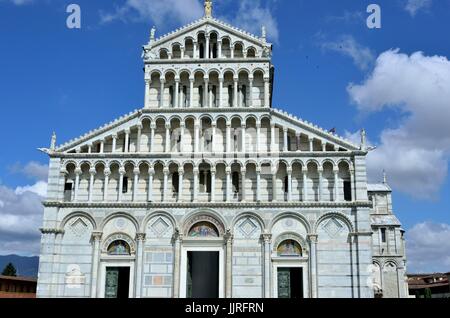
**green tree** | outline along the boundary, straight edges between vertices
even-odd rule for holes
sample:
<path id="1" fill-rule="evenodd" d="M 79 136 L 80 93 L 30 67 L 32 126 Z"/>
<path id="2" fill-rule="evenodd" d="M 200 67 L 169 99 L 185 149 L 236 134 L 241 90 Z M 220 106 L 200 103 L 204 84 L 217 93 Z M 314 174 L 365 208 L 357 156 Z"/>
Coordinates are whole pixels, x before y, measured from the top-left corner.
<path id="1" fill-rule="evenodd" d="M 3 276 L 13 276 L 13 277 L 17 276 L 17 272 L 16 269 L 12 263 L 8 263 L 4 269 L 2 273 Z"/>
<path id="2" fill-rule="evenodd" d="M 425 291 L 425 295 L 424 297 L 428 299 L 432 298 L 432 293 L 430 288 L 426 288 Z"/>

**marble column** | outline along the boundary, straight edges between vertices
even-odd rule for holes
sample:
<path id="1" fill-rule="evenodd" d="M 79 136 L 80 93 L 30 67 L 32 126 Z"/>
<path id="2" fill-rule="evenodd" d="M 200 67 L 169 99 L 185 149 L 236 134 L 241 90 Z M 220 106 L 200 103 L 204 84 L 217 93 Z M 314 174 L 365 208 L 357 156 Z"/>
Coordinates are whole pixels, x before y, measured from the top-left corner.
<path id="1" fill-rule="evenodd" d="M 308 200 L 308 182 L 307 177 L 308 171 L 306 166 L 302 166 L 303 185 L 303 194 L 302 199 L 303 197 L 303 202 L 309 201 Z"/>
<path id="2" fill-rule="evenodd" d="M 275 152 L 276 152 L 276 141 L 275 143 L 276 133 L 275 134 L 276 129 L 275 124 L 272 123 L 271 126 L 271 144 L 270 149 L 272 153 Z"/>
<path id="3" fill-rule="evenodd" d="M 194 41 L 193 44 L 193 57 L 194 59 L 198 59 L 199 58 L 198 55 L 198 42 Z"/>
<path id="4" fill-rule="evenodd" d="M 339 186 L 338 188 L 339 180 L 339 169 L 335 169 L 333 170 L 334 176 L 334 201 L 336 202 L 340 201 L 339 194 Z"/>
<path id="5" fill-rule="evenodd" d="M 196 202 L 197 200 L 198 195 L 198 191 L 199 181 L 198 183 L 199 177 L 199 171 L 198 167 L 194 167 L 193 174 L 194 174 L 193 197 L 193 201 Z"/>
<path id="6" fill-rule="evenodd" d="M 233 107 L 238 107 L 238 78 L 234 78 L 234 89 L 233 96 L 234 94 L 233 99 Z"/>
<path id="7" fill-rule="evenodd" d="M 183 185 L 184 173 L 184 169 L 182 168 L 181 167 L 178 171 L 179 176 L 178 185 L 178 202 L 182 202 L 183 200 Z"/>
<path id="8" fill-rule="evenodd" d="M 118 137 L 117 134 L 113 134 L 112 137 L 112 153 L 115 153 L 116 152 L 117 138 Z"/>
<path id="9" fill-rule="evenodd" d="M 194 150 L 195 154 L 198 154 L 199 152 L 199 136 L 200 124 L 197 120 L 194 125 L 195 126 L 194 129 Z"/>
<path id="10" fill-rule="evenodd" d="M 270 85 L 269 78 L 265 78 L 264 81 L 264 106 L 266 107 L 270 107 Z"/>
<path id="11" fill-rule="evenodd" d="M 227 122 L 226 125 L 226 152 L 229 153 L 231 152 L 231 122 Z"/>
<path id="12" fill-rule="evenodd" d="M 139 176 L 140 172 L 139 168 L 135 168 L 133 171 L 134 176 L 133 185 L 133 196 L 132 198 L 133 202 L 136 202 L 138 198 L 137 199 L 138 192 L 138 188 Z"/>
<path id="13" fill-rule="evenodd" d="M 230 202 L 231 200 L 231 169 L 232 168 L 228 167 L 226 169 L 226 202 Z"/>
<path id="14" fill-rule="evenodd" d="M 246 169 L 241 169 L 241 201 L 244 202 L 246 201 Z"/>
<path id="15" fill-rule="evenodd" d="M 211 169 L 211 202 L 215 202 L 216 184 L 216 171 L 214 167 L 213 169 Z"/>
<path id="16" fill-rule="evenodd" d="M 193 108 L 194 107 L 193 103 L 194 91 L 194 78 L 190 78 L 189 81 L 190 81 L 189 96 L 189 108 Z"/>
<path id="17" fill-rule="evenodd" d="M 264 264 L 263 268 L 264 278 L 264 298 L 270 298 L 271 296 L 271 247 L 272 235 L 270 234 L 262 234 L 262 240 L 264 243 Z"/>
<path id="18" fill-rule="evenodd" d="M 91 168 L 89 171 L 90 177 L 89 184 L 88 201 L 91 202 L 92 202 L 93 198 L 94 186 L 94 178 L 96 174 L 96 170 L 95 168 Z"/>
<path id="19" fill-rule="evenodd" d="M 177 228 L 174 233 L 172 241 L 173 241 L 174 245 L 174 267 L 173 274 L 174 278 L 173 283 L 173 297 L 175 298 L 179 298 L 180 296 L 180 273 L 181 251 L 181 246 L 183 237 L 178 228 Z"/>
<path id="20" fill-rule="evenodd" d="M 312 152 L 314 151 L 313 143 L 314 139 L 313 138 L 309 138 L 309 151 Z"/>
<path id="21" fill-rule="evenodd" d="M 148 184 L 149 182 L 148 189 L 148 202 L 153 202 L 153 180 L 155 172 L 153 168 L 151 166 L 149 169 L 149 177 Z"/>
<path id="22" fill-rule="evenodd" d="M 220 109 L 223 105 L 223 90 L 224 78 L 219 78 L 219 86 L 218 99 L 219 103 L 218 101 L 218 106 Z"/>
<path id="23" fill-rule="evenodd" d="M 145 95 L 144 108 L 150 108 L 150 89 L 151 81 L 150 79 L 146 79 L 145 82 Z"/>
<path id="24" fill-rule="evenodd" d="M 296 135 L 296 146 L 297 152 L 300 152 L 301 150 L 301 135 L 302 134 L 298 133 Z"/>
<path id="25" fill-rule="evenodd" d="M 170 131 L 171 125 L 169 124 L 171 123 L 165 125 L 166 134 L 165 132 L 165 151 L 166 153 L 170 153 L 171 151 L 171 138 Z"/>
<path id="26" fill-rule="evenodd" d="M 355 169 L 352 167 L 350 170 L 350 175 L 351 189 L 352 201 L 356 201 L 357 200 L 356 196 L 355 181 Z"/>
<path id="27" fill-rule="evenodd" d="M 251 75 L 249 78 L 249 94 L 248 105 L 249 107 L 253 107 L 253 81 L 254 79 Z"/>
<path id="28" fill-rule="evenodd" d="M 183 121 L 180 125 L 180 152 L 183 153 L 184 153 L 186 148 L 185 147 L 184 141 L 185 139 L 185 124 Z"/>
<path id="29" fill-rule="evenodd" d="M 96 298 L 98 297 L 97 292 L 99 266 L 100 258 L 100 245 L 102 234 L 101 232 L 93 232 L 92 235 L 91 241 L 93 244 L 92 268 L 91 279 L 91 298 Z"/>
<path id="30" fill-rule="evenodd" d="M 165 79 L 160 79 L 160 108 L 164 108 L 165 106 L 164 98 L 165 84 Z"/>
<path id="31" fill-rule="evenodd" d="M 274 170 L 272 173 L 272 202 L 274 202 L 278 201 L 277 192 L 277 171 L 276 169 L 272 169 Z"/>
<path id="32" fill-rule="evenodd" d="M 80 168 L 76 168 L 75 171 L 75 182 L 74 197 L 74 201 L 78 201 L 79 187 L 80 175 L 82 174 L 82 170 Z"/>
<path id="33" fill-rule="evenodd" d="M 92 146 L 94 145 L 90 144 L 88 146 L 88 152 L 89 154 L 92 153 Z"/>
<path id="34" fill-rule="evenodd" d="M 319 191 L 318 200 L 320 202 L 324 201 L 323 180 L 323 172 L 324 172 L 322 167 L 321 166 L 318 170 L 319 178 L 319 186 L 318 193 Z"/>
<path id="35" fill-rule="evenodd" d="M 163 171 L 164 176 L 163 183 L 163 202 L 167 202 L 167 198 L 168 198 L 167 194 L 168 190 L 168 177 L 170 172 L 168 168 L 164 168 Z"/>
<path id="36" fill-rule="evenodd" d="M 311 280 L 310 284 L 311 288 L 311 298 L 318 298 L 318 288 L 317 267 L 317 238 L 318 238 L 316 234 L 310 234 L 308 235 L 308 239 L 310 246 L 310 269 L 311 275 L 310 273 Z"/>
<path id="37" fill-rule="evenodd" d="M 261 201 L 261 195 L 260 197 L 261 187 L 260 185 L 261 181 L 261 168 L 259 167 L 257 167 L 256 172 L 256 201 L 259 202 Z"/>
<path id="38" fill-rule="evenodd" d="M 219 59 L 222 58 L 222 40 L 218 40 L 218 57 Z"/>
<path id="39" fill-rule="evenodd" d="M 226 298 L 232 298 L 232 267 L 233 261 L 232 257 L 233 237 L 230 230 L 228 230 L 224 237 L 225 242 L 226 246 L 226 276 L 225 293 Z"/>
<path id="40" fill-rule="evenodd" d="M 136 147 L 136 151 L 138 154 L 141 150 L 141 146 L 142 132 L 142 128 L 143 128 L 142 124 L 139 124 L 137 127 L 137 138 Z"/>
<path id="41" fill-rule="evenodd" d="M 204 52 L 205 54 L 205 58 L 208 59 L 210 58 L 210 49 L 209 44 L 210 40 L 210 36 L 209 35 L 205 37 L 206 39 L 206 43 Z"/>
<path id="42" fill-rule="evenodd" d="M 174 101 L 173 106 L 174 108 L 178 108 L 180 107 L 179 100 L 179 94 L 180 80 L 181 79 L 177 78 L 175 80 L 175 84 Z"/>
<path id="43" fill-rule="evenodd" d="M 136 236 L 137 247 L 136 254 L 136 278 L 135 287 L 136 285 L 135 294 L 136 298 L 141 298 L 142 296 L 142 290 L 143 270 L 144 254 L 146 235 L 145 233 L 137 233 Z"/>
<path id="44" fill-rule="evenodd" d="M 214 153 L 216 152 L 216 128 L 217 124 L 218 123 L 214 122 L 212 124 L 212 139 L 211 148 L 211 152 Z"/>
<path id="45" fill-rule="evenodd" d="M 123 186 L 124 176 L 126 172 L 125 171 L 123 167 L 122 166 L 119 170 L 119 189 L 118 198 L 118 202 L 120 202 L 122 201 L 123 193 Z"/>
<path id="46" fill-rule="evenodd" d="M 288 169 L 287 170 L 288 183 L 287 196 L 287 202 L 291 202 L 292 196 L 292 168 Z"/>
<path id="47" fill-rule="evenodd" d="M 123 152 L 126 153 L 130 152 L 129 151 L 130 137 L 130 130 L 128 129 L 126 130 L 125 131 L 125 147 Z"/>
<path id="48" fill-rule="evenodd" d="M 244 155 L 246 152 L 246 126 L 247 125 L 243 124 L 241 126 L 241 150 Z"/>
<path id="49" fill-rule="evenodd" d="M 154 152 L 154 141 L 155 137 L 156 123 L 152 122 L 150 125 L 150 152 Z"/>
<path id="50" fill-rule="evenodd" d="M 287 128 L 283 128 L 283 151 L 286 152 L 288 151 L 288 130 Z"/>
<path id="51" fill-rule="evenodd" d="M 104 182 L 104 194 L 103 201 L 106 202 L 108 201 L 108 197 L 109 183 L 109 179 L 111 175 L 111 173 L 110 169 L 105 169 L 104 173 L 105 177 Z"/>
<path id="52" fill-rule="evenodd" d="M 258 155 L 260 152 L 260 145 L 261 129 L 261 122 L 257 122 L 256 125 L 256 151 Z"/>
<path id="53" fill-rule="evenodd" d="M 100 143 L 100 149 L 99 153 L 103 154 L 104 152 L 104 140 L 101 140 Z"/>
<path id="54" fill-rule="evenodd" d="M 204 84 L 203 101 L 203 106 L 204 108 L 208 107 L 209 101 L 208 103 L 209 97 L 208 99 L 209 91 L 209 79 L 207 76 L 204 80 Z"/>

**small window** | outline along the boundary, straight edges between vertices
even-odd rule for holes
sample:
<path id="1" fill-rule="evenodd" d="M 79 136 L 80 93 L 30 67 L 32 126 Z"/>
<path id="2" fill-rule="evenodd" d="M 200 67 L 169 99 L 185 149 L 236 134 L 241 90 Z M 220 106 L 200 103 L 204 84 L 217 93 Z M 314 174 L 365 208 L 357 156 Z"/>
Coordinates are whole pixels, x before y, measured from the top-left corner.
<path id="1" fill-rule="evenodd" d="M 386 229 L 384 228 L 382 228 L 380 229 L 381 233 L 381 239 L 382 243 L 386 243 Z"/>
<path id="2" fill-rule="evenodd" d="M 73 183 L 65 183 L 64 190 L 65 191 L 72 191 L 73 187 Z"/>
<path id="3" fill-rule="evenodd" d="M 230 85 L 228 87 L 228 106 L 231 107 L 233 106 L 233 97 L 234 99 L 233 93 L 234 95 L 233 91 L 233 87 L 234 86 Z"/>
<path id="4" fill-rule="evenodd" d="M 128 177 L 123 177 L 123 186 L 122 193 L 128 193 Z"/>
<path id="5" fill-rule="evenodd" d="M 204 106 L 204 91 L 203 86 L 199 86 L 199 102 L 200 108 L 203 108 Z"/>
<path id="6" fill-rule="evenodd" d="M 344 187 L 344 200 L 347 201 L 352 201 L 351 186 L 351 182 L 349 181 L 344 181 L 343 185 Z"/>
<path id="7" fill-rule="evenodd" d="M 287 149 L 288 151 L 292 151 L 291 142 L 291 136 L 288 135 L 287 138 Z"/>
<path id="8" fill-rule="evenodd" d="M 170 99 L 169 104 L 170 107 L 174 107 L 174 88 L 175 87 L 171 86 L 169 88 L 169 95 Z"/>
<path id="9" fill-rule="evenodd" d="M 232 177 L 232 181 L 233 189 L 234 193 L 239 193 L 240 189 L 239 174 L 238 172 L 233 172 Z"/>
<path id="10" fill-rule="evenodd" d="M 284 193 L 288 193 L 289 189 L 289 187 L 288 176 L 285 176 L 284 181 Z"/>

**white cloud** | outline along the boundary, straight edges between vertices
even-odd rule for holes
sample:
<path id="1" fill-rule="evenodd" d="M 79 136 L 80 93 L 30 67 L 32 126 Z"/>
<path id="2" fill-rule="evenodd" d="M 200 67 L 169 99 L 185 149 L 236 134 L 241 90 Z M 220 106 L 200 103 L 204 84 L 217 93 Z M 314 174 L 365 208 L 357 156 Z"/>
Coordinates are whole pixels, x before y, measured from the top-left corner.
<path id="1" fill-rule="evenodd" d="M 2 2 L 7 1 L 15 5 L 19 6 L 23 5 L 30 4 L 35 1 L 33 0 L 1 0 L 4 1 Z"/>
<path id="2" fill-rule="evenodd" d="M 13 189 L 0 185 L 0 221 L 0 254 L 7 254 L 11 253 L 18 254 L 35 255 L 39 253 L 39 247 L 40 235 L 39 228 L 42 224 L 43 207 L 41 201 L 43 198 L 44 190 L 47 185 L 41 181 L 33 185 Z"/>
<path id="3" fill-rule="evenodd" d="M 348 92 L 352 100 L 362 113 L 376 112 L 388 108 L 400 110 L 403 116 L 396 127 L 384 129 L 381 134 L 378 148 L 368 156 L 369 178 L 371 173 L 378 173 L 384 169 L 388 172 L 390 182 L 393 187 L 401 191 L 412 195 L 417 198 L 435 198 L 447 176 L 448 164 L 450 157 L 450 84 L 450 62 L 446 57 L 436 56 L 426 56 L 419 51 L 409 56 L 401 53 L 397 50 L 389 50 L 379 56 L 372 74 L 360 85 L 349 84 Z"/>
<path id="4" fill-rule="evenodd" d="M 432 4 L 432 0 L 407 0 L 404 8 L 410 15 L 414 17 L 417 13 L 418 11 L 429 8 Z"/>
<path id="5" fill-rule="evenodd" d="M 439 224 L 428 222 L 415 225 L 412 229 L 407 232 L 407 247 L 408 269 L 409 274 L 410 273 L 448 272 L 450 267 L 450 225 L 446 224 Z"/>
<path id="6" fill-rule="evenodd" d="M 351 58 L 356 66 L 362 70 L 366 70 L 371 65 L 375 58 L 372 52 L 369 48 L 365 47 L 357 42 L 352 36 L 348 35 L 342 35 L 338 40 L 334 41 L 325 41 L 321 43 L 322 49 L 337 52 L 343 55 Z"/>
<path id="7" fill-rule="evenodd" d="M 197 0 L 127 0 L 124 5 L 117 7 L 115 11 L 107 13 L 101 11 L 101 23 L 107 23 L 115 20 L 130 21 L 141 21 L 150 20 L 154 24 L 159 27 L 163 26 L 169 21 L 173 23 L 179 23 L 184 24 L 195 20 L 203 16 L 203 5 Z"/>
<path id="8" fill-rule="evenodd" d="M 16 164 L 10 168 L 11 172 L 15 173 L 19 173 L 31 179 L 46 181 L 48 177 L 48 165 L 37 163 L 39 162 L 30 161 L 32 162 L 27 163 L 26 165 Z"/>

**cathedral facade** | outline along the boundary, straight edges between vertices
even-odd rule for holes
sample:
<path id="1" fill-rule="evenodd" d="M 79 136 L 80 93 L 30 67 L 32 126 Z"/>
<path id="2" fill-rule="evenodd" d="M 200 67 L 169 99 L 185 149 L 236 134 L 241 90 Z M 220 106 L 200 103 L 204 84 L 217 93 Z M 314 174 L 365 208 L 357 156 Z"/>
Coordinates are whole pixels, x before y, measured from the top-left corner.
<path id="1" fill-rule="evenodd" d="M 405 245 L 401 225 L 392 212 L 391 191 L 385 180 L 379 184 L 367 184 L 365 131 L 361 132 L 361 144 L 357 145 L 297 117 L 272 107 L 274 68 L 271 62 L 272 47 L 263 28 L 259 37 L 215 19 L 212 15 L 212 2 L 205 1 L 205 17 L 159 38 L 155 37 L 156 30 L 152 29 L 149 41 L 143 48 L 145 79 L 145 103 L 143 107 L 67 143 L 58 146 L 54 136 L 50 148 L 41 149 L 50 156 L 48 190 L 44 215 L 37 297 L 135 298 L 154 297 L 195 298 L 244 298 L 407 297 Z"/>

